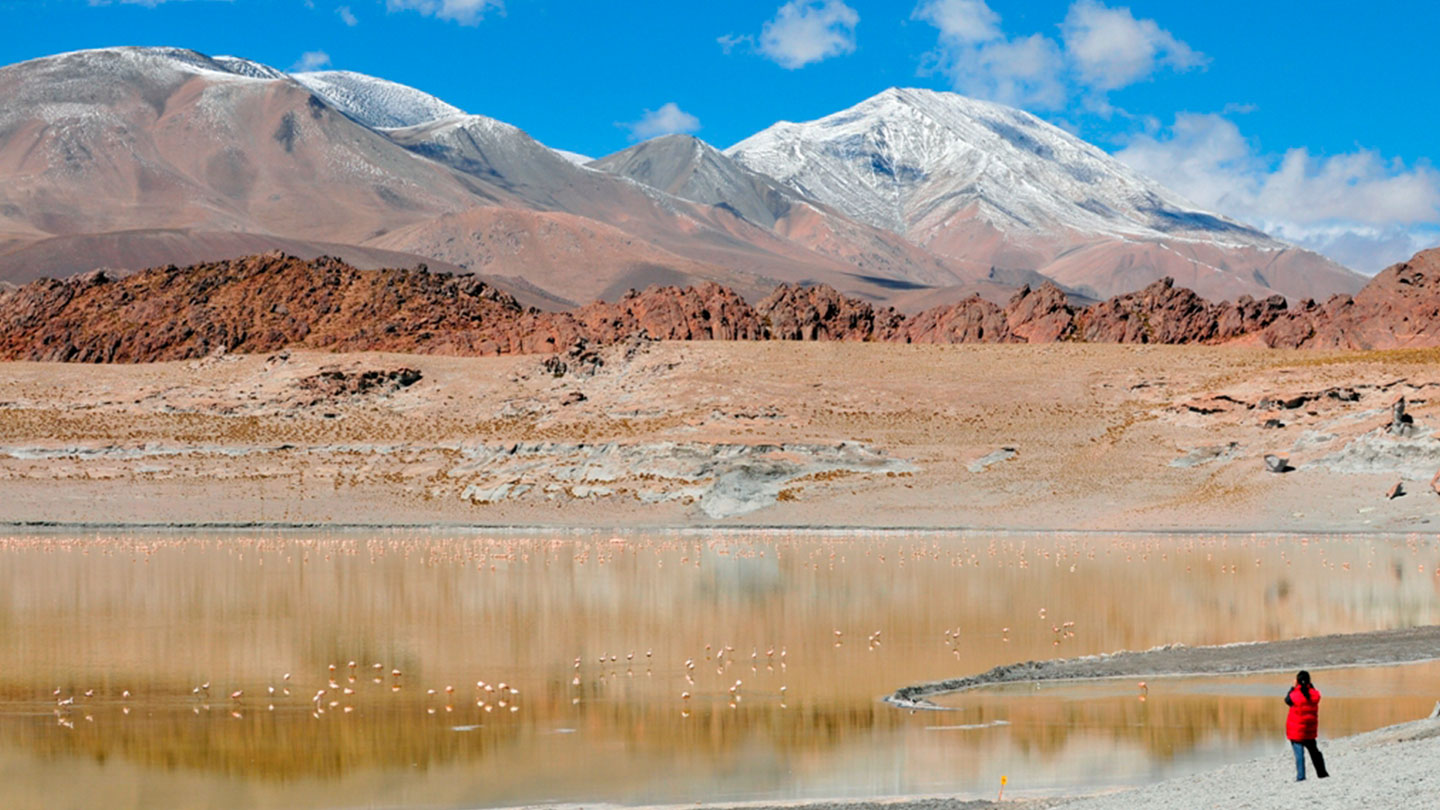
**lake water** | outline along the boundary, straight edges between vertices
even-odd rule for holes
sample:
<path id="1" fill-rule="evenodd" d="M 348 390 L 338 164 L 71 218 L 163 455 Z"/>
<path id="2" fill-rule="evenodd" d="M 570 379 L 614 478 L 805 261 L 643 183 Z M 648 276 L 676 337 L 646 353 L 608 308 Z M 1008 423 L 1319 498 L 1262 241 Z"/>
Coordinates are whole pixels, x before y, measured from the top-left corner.
<path id="1" fill-rule="evenodd" d="M 946 793 L 991 797 L 1004 774 L 1010 795 L 1043 795 L 1146 782 L 1268 752 L 1289 757 L 1282 731 L 1287 674 L 1232 678 L 1153 679 L 1143 703 L 1130 681 L 986 689 L 945 698 L 954 711 L 909 713 L 877 702 L 898 686 L 983 671 L 1000 663 L 1183 643 L 1197 645 L 1405 627 L 1440 622 L 1440 551 L 1418 538 L 805 533 L 523 534 L 277 533 L 14 535 L 0 539 L 0 807 L 149 808 L 489 807 L 548 802 L 658 803 Z M 1322 737 L 1353 733 L 1429 714 L 1440 664 L 1315 673 L 1325 696 Z"/>

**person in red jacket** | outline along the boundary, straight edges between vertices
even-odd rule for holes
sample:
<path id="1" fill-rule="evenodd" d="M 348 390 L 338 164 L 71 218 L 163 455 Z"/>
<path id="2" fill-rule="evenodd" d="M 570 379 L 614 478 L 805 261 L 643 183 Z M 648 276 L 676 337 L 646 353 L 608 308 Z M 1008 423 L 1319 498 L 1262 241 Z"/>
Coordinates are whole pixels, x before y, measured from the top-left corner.
<path id="1" fill-rule="evenodd" d="M 1327 778 L 1328 774 L 1323 756 L 1316 743 L 1318 727 L 1318 704 L 1321 698 L 1319 690 L 1313 686 L 1310 674 L 1302 669 L 1297 675 L 1295 684 L 1284 699 L 1289 708 L 1286 725 L 1286 736 L 1292 744 L 1296 762 L 1297 781 L 1306 780 L 1304 753 L 1308 750 L 1318 778 Z"/>

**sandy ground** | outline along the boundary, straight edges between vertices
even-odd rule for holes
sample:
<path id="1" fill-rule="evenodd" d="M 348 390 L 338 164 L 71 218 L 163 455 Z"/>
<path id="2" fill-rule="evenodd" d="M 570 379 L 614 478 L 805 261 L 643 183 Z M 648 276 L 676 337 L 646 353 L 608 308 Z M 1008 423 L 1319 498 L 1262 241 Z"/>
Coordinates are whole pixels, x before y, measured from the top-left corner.
<path id="1" fill-rule="evenodd" d="M 1323 780 L 1316 778 L 1307 757 L 1307 781 L 1295 782 L 1294 761 L 1285 742 L 1278 742 L 1275 756 L 1253 760 L 1120 793 L 1046 805 L 1077 810 L 1107 810 L 1125 808 L 1149 808 L 1153 810 L 1177 810 L 1181 808 L 1250 808 L 1254 810 L 1292 810 L 1299 807 L 1321 810 L 1351 810 L 1355 808 L 1434 808 L 1440 795 L 1440 720 L 1426 719 L 1334 741 L 1319 740 L 1331 776 Z"/>
<path id="2" fill-rule="evenodd" d="M 538 356 L 474 358 L 296 353 L 134 366 L 0 364 L 0 521 L 126 523 L 366 523 L 609 526 L 740 525 L 1132 530 L 1429 531 L 1440 504 L 1428 481 L 1440 465 L 1440 446 L 1429 427 L 1439 421 L 1440 351 L 1334 354 L 1203 347 L 664 343 L 604 350 L 598 369 L 553 375 Z M 423 375 L 414 385 L 329 395 L 305 388 L 304 380 L 323 370 L 347 373 L 414 367 Z M 1406 395 L 1413 422 L 1408 436 L 1388 435 L 1389 404 Z M 1288 455 L 1291 472 L 1267 473 L 1263 455 Z M 1399 482 L 1404 494 L 1384 497 Z"/>

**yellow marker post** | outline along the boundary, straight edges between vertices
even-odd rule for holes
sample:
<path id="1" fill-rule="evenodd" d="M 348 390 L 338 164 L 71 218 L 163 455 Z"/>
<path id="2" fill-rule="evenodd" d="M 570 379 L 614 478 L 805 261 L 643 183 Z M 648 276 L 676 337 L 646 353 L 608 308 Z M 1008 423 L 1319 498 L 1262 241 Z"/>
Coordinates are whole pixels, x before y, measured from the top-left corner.
<path id="1" fill-rule="evenodd" d="M 1006 785 L 1008 781 L 1008 776 L 1002 775 L 1000 780 L 1001 786 L 999 792 L 997 796 L 997 803 L 1003 799 L 1003 792 Z"/>

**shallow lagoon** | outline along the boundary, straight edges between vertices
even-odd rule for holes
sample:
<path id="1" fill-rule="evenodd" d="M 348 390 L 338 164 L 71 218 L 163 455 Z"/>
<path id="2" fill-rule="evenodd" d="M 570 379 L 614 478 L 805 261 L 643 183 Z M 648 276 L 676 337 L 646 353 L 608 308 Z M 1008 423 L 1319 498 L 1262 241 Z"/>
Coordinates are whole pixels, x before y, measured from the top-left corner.
<path id="1" fill-rule="evenodd" d="M 151 533 L 12 536 L 0 542 L 0 791 L 6 807 L 474 807 L 573 801 L 640 803 L 948 793 L 987 797 L 1007 774 L 1012 794 L 1064 793 L 1148 781 L 1270 751 L 1288 757 L 1281 735 L 1287 675 L 1153 680 L 1143 703 L 1130 682 L 1009 686 L 946 697 L 950 712 L 903 712 L 877 700 L 904 684 L 978 672 L 1002 663 L 1180 643 L 1200 645 L 1403 627 L 1440 621 L 1440 551 L 1416 537 L 1357 537 L 790 533 L 518 534 L 394 532 Z M 1316 673 L 1326 697 L 1322 734 L 1335 737 L 1428 714 L 1440 664 Z"/>

